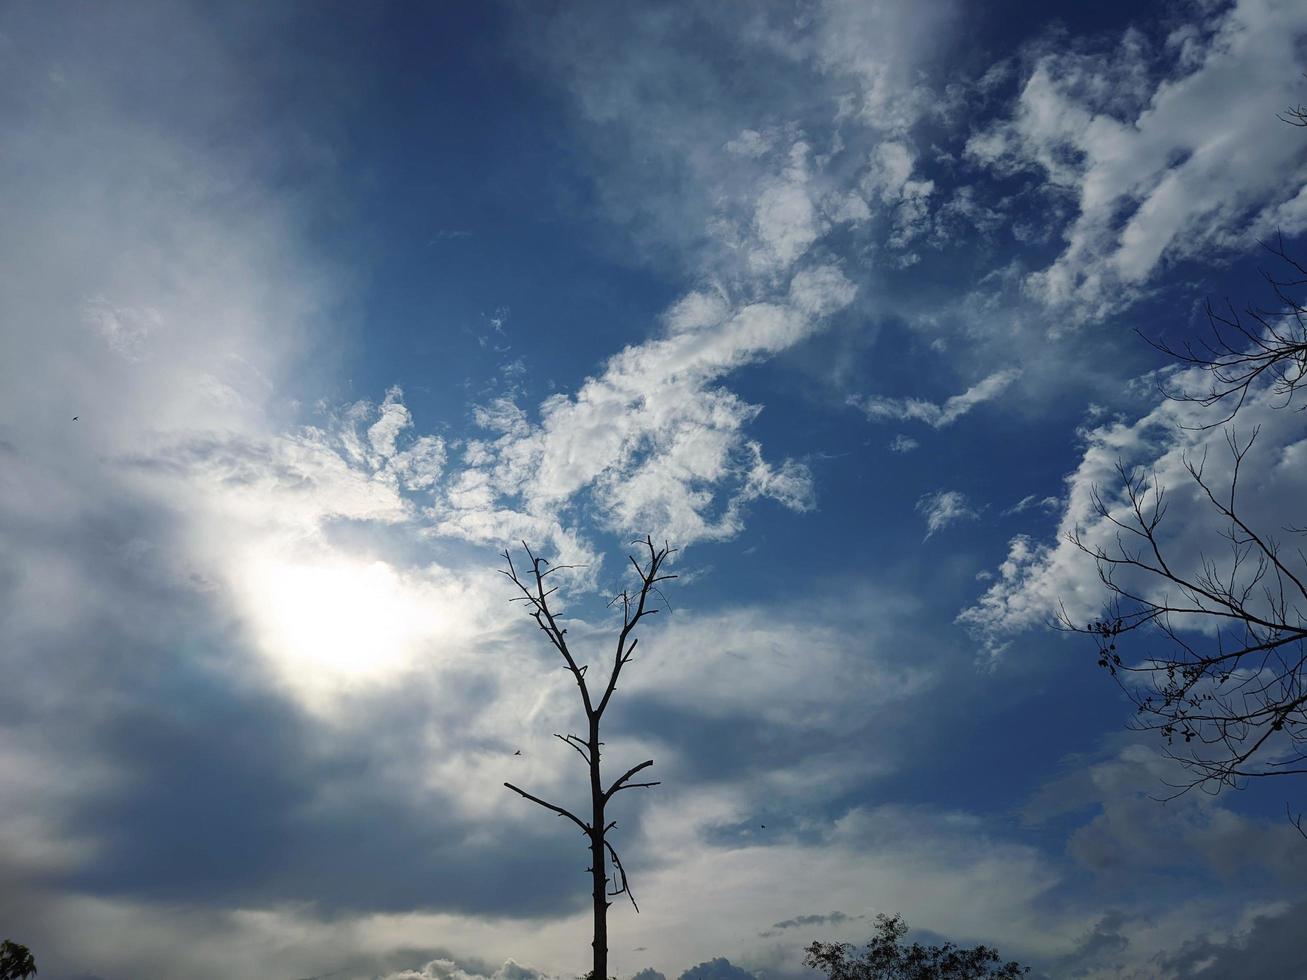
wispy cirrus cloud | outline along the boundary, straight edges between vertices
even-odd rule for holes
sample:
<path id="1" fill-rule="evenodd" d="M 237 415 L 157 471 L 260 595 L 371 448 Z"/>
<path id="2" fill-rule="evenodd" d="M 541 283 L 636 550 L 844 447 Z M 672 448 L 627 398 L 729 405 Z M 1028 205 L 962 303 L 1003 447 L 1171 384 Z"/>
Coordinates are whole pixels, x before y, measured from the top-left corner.
<path id="1" fill-rule="evenodd" d="M 979 511 L 973 507 L 965 494 L 954 490 L 941 490 L 923 495 L 916 503 L 915 509 L 925 519 L 927 526 L 926 541 L 938 532 L 960 522 L 979 519 Z"/>
<path id="2" fill-rule="evenodd" d="M 950 426 L 978 406 L 995 399 L 1021 375 L 1020 369 L 1008 368 L 993 372 L 960 394 L 950 397 L 941 404 L 917 398 L 891 398 L 880 396 L 852 397 L 849 402 L 864 412 L 870 421 L 918 421 L 936 429 Z"/>
<path id="3" fill-rule="evenodd" d="M 1048 512 L 1055 512 L 1061 504 L 1060 498 L 1055 496 L 1041 496 L 1037 494 L 1031 494 L 1024 497 L 1016 503 L 1002 512 L 1002 516 L 1010 516 L 1027 512 L 1036 509 Z"/>
<path id="4" fill-rule="evenodd" d="M 937 91 L 923 78 L 923 69 L 938 57 L 940 40 L 953 34 L 952 3 L 870 5 L 834 0 L 811 5 L 799 17 L 781 7 L 731 8 L 700 2 L 685 4 L 680 17 L 669 19 L 649 10 L 580 3 L 550 18 L 528 19 L 522 47 L 566 87 L 593 136 L 603 216 L 626 223 L 636 242 L 696 276 L 708 274 L 726 280 L 765 274 L 836 229 L 869 228 L 895 254 L 910 248 L 934 185 L 920 171 L 923 156 L 912 140 L 912 128 L 941 110 Z M 705 44 L 737 52 L 729 64 L 699 55 Z M 598 42 L 615 55 L 602 63 L 582 56 Z M 623 140 L 607 139 L 608 131 L 622 132 Z"/>

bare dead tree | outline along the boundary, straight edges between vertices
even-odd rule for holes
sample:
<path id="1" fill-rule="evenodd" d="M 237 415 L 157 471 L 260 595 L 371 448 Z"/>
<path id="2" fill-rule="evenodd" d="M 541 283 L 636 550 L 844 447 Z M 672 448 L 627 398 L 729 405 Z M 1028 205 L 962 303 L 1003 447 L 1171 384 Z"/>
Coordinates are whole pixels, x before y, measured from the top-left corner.
<path id="1" fill-rule="evenodd" d="M 622 626 L 618 634 L 611 672 L 597 700 L 593 697 L 586 678 L 587 664 L 580 663 L 570 648 L 563 628 L 549 603 L 557 588 L 545 582 L 550 575 L 573 566 L 553 565 L 522 543 L 531 567 L 520 574 L 509 551 L 502 553 L 507 566 L 501 570 L 521 593 L 513 598 L 526 603 L 531 615 L 559 655 L 576 682 L 587 722 L 586 735 L 555 733 L 555 737 L 576 751 L 588 766 L 591 795 L 589 820 L 506 782 L 506 788 L 575 824 L 586 837 L 590 848 L 593 909 L 593 977 L 607 978 L 607 913 L 611 897 L 625 894 L 639 912 L 620 858 L 607 836 L 617 823 L 606 819 L 606 806 L 619 791 L 656 786 L 658 781 L 631 781 L 654 763 L 652 759 L 634 765 L 605 788 L 601 773 L 601 721 L 615 691 L 621 670 L 630 662 L 639 639 L 633 633 L 641 620 L 659 611 L 650 604 L 659 584 L 677 576 L 663 573 L 664 563 L 676 549 L 655 547 L 650 536 L 640 543 L 648 553 L 643 563 L 628 555 L 640 582 L 635 589 L 622 589 L 610 602 L 622 612 Z M 610 878 L 606 867 L 611 859 L 614 875 Z"/>
<path id="2" fill-rule="evenodd" d="M 1275 301 L 1269 308 L 1249 303 L 1241 314 L 1228 299 L 1220 310 L 1209 301 L 1206 305 L 1207 335 L 1177 346 L 1149 339 L 1149 344 L 1186 366 L 1201 368 L 1209 374 L 1210 386 L 1196 392 L 1162 387 L 1166 397 L 1207 407 L 1222 403 L 1229 409 L 1228 414 L 1202 428 L 1212 428 L 1231 422 L 1254 387 L 1266 384 L 1289 405 L 1298 387 L 1307 382 L 1307 271 L 1305 266 L 1286 251 L 1281 235 L 1272 242 L 1261 242 L 1262 247 L 1279 262 L 1279 273 L 1260 271 Z M 1299 125 L 1307 126 L 1307 115 Z"/>
<path id="3" fill-rule="evenodd" d="M 1094 637 L 1100 665 L 1114 678 L 1136 707 L 1132 728 L 1159 732 L 1170 756 L 1185 765 L 1193 779 L 1173 786 L 1176 796 L 1197 786 L 1214 793 L 1251 777 L 1307 775 L 1307 560 L 1301 548 L 1288 549 L 1277 539 L 1254 528 L 1239 514 L 1239 472 L 1258 432 L 1243 442 L 1227 429 L 1233 468 L 1228 490 L 1219 490 L 1205 471 L 1206 458 L 1184 464 L 1206 503 L 1224 519 L 1225 556 L 1220 559 L 1203 554 L 1192 572 L 1173 561 L 1158 531 L 1167 510 L 1166 491 L 1151 474 L 1118 466 L 1126 506 L 1114 512 L 1095 487 L 1093 501 L 1097 515 L 1117 529 L 1114 548 L 1089 543 L 1078 528 L 1069 540 L 1093 558 L 1111 601 L 1101 618 L 1082 625 L 1072 621 L 1063 608 L 1059 628 Z M 1152 651 L 1139 662 L 1128 662 L 1119 647 L 1130 636 L 1149 642 Z"/>

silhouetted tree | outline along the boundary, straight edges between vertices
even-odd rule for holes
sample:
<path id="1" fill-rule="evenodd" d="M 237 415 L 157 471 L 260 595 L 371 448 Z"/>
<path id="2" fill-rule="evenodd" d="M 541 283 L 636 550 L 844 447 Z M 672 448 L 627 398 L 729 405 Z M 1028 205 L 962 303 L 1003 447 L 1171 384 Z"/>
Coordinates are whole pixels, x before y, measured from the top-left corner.
<path id="1" fill-rule="evenodd" d="M 649 604 L 660 583 L 677 576 L 661 573 L 665 562 L 673 550 L 665 545 L 659 550 L 648 536 L 642 543 L 648 554 L 643 562 L 628 556 L 638 575 L 638 588 L 621 590 L 610 603 L 621 609 L 623 625 L 618 633 L 611 671 L 598 699 L 593 698 L 586 679 L 588 665 L 579 662 L 568 645 L 566 629 L 561 626 L 548 601 L 558 588 L 546 585 L 548 576 L 570 566 L 552 565 L 522 542 L 531 568 L 520 575 L 509 551 L 502 553 L 507 567 L 501 570 L 521 593 L 514 600 L 526 602 L 530 613 L 575 679 L 587 722 L 585 736 L 554 734 L 577 752 L 587 765 L 591 793 L 589 820 L 585 820 L 565 808 L 539 798 L 507 782 L 505 786 L 521 796 L 573 822 L 587 838 L 591 854 L 593 913 L 593 964 L 590 977 L 607 977 L 607 913 L 610 896 L 626 894 L 638 912 L 621 859 L 606 836 L 616 823 L 606 820 L 606 806 L 616 793 L 626 789 L 658 785 L 658 781 L 632 782 L 633 777 L 654 764 L 651 759 L 631 767 L 605 788 L 601 774 L 601 720 L 611 700 L 622 668 L 631 660 L 638 641 L 633 632 L 642 619 L 658 611 Z M 606 866 L 611 858 L 615 878 L 610 879 Z"/>
<path id="2" fill-rule="evenodd" d="M 1230 408 L 1228 416 L 1204 426 L 1210 428 L 1230 422 L 1244 403 L 1251 387 L 1269 378 L 1272 389 L 1290 403 L 1297 388 L 1307 380 L 1307 268 L 1285 250 L 1282 235 L 1277 234 L 1274 244 L 1262 242 L 1262 247 L 1279 261 L 1279 272 L 1260 271 L 1275 300 L 1270 307 L 1249 303 L 1241 315 L 1227 298 L 1223 311 L 1218 312 L 1209 300 L 1205 307 L 1210 334 L 1177 347 L 1160 341 L 1148 340 L 1155 348 L 1189 366 L 1206 370 L 1210 376 L 1210 384 L 1200 393 L 1163 389 L 1169 398 L 1210 406 L 1224 401 Z M 1307 128 L 1307 105 L 1298 104 L 1277 115 L 1280 120 L 1298 128 Z"/>
<path id="3" fill-rule="evenodd" d="M 1086 542 L 1077 529 L 1070 540 L 1093 558 L 1110 597 L 1103 616 L 1082 626 L 1061 615 L 1062 628 L 1094 637 L 1100 665 L 1114 677 L 1138 709 L 1133 727 L 1160 732 L 1169 754 L 1188 768 L 1194 779 L 1173 787 L 1179 794 L 1199 785 L 1212 793 L 1236 785 L 1245 777 L 1307 774 L 1307 558 L 1300 547 L 1288 548 L 1269 531 L 1251 525 L 1239 508 L 1240 470 L 1259 433 L 1256 427 L 1244 441 L 1229 427 L 1225 436 L 1233 462 L 1229 484 L 1218 486 L 1205 472 L 1206 458 L 1184 464 L 1204 499 L 1223 519 L 1223 561 L 1203 552 L 1197 570 L 1176 561 L 1157 533 L 1166 510 L 1166 489 L 1147 473 L 1117 467 L 1126 506 L 1113 513 L 1094 487 L 1094 510 L 1118 530 L 1114 549 Z M 1268 388 L 1289 407 L 1299 387 L 1307 383 L 1307 267 L 1288 254 L 1279 236 L 1264 248 L 1279 261 L 1280 273 L 1261 272 L 1274 297 L 1268 306 L 1248 305 L 1241 315 L 1228 300 L 1223 313 L 1207 305 L 1209 336 L 1178 347 L 1155 341 L 1152 345 L 1188 366 L 1206 371 L 1210 382 L 1201 392 L 1162 389 L 1167 398 L 1229 408 L 1226 416 L 1201 428 L 1210 428 L 1233 421 L 1253 389 Z M 1160 641 L 1141 662 L 1126 661 L 1119 646 L 1134 633 Z M 1291 125 L 1307 128 L 1307 107 L 1299 105 L 1279 117 Z M 1284 515 L 1287 534 L 1307 533 L 1291 523 L 1304 515 Z M 1300 816 L 1293 823 L 1307 836 Z"/>
<path id="4" fill-rule="evenodd" d="M 1228 557 L 1223 561 L 1205 556 L 1193 572 L 1174 562 L 1157 531 L 1166 513 L 1166 490 L 1147 474 L 1118 467 L 1127 507 L 1113 511 L 1094 489 L 1094 506 L 1099 516 L 1119 530 L 1114 549 L 1087 543 L 1077 529 L 1069 539 L 1097 561 L 1099 576 L 1111 597 L 1103 616 L 1082 626 L 1061 615 L 1061 628 L 1092 636 L 1098 648 L 1098 663 L 1113 676 L 1138 709 L 1132 727 L 1160 732 L 1170 755 L 1188 768 L 1194 780 L 1176 787 L 1180 793 L 1199 784 L 1212 791 L 1236 785 L 1242 777 L 1307 774 L 1307 558 L 1250 526 L 1238 512 L 1239 472 L 1257 434 L 1242 442 L 1227 432 L 1234 467 L 1228 488 L 1218 489 L 1204 472 L 1204 461 L 1186 461 L 1186 468 L 1208 503 L 1224 518 Z M 1140 662 L 1129 662 L 1118 646 L 1135 633 L 1147 633 L 1157 646 Z"/>
<path id="5" fill-rule="evenodd" d="M 25 980 L 38 974 L 33 956 L 26 946 L 5 939 L 0 945 L 0 980 Z"/>
<path id="6" fill-rule="evenodd" d="M 832 980 L 1014 980 L 1030 970 L 1014 961 L 1004 962 L 995 949 L 982 945 L 963 949 L 950 942 L 926 947 L 916 942 L 909 947 L 900 943 L 909 928 L 900 916 L 887 916 L 877 915 L 876 932 L 861 957 L 854 956 L 854 948 L 851 944 L 813 942 L 805 950 L 804 965 L 822 971 Z"/>
<path id="7" fill-rule="evenodd" d="M 1210 378 L 1208 386 L 1200 392 L 1163 388 L 1168 398 L 1210 406 L 1222 403 L 1229 408 L 1228 414 L 1204 427 L 1211 428 L 1230 422 L 1244 403 L 1251 388 L 1260 383 L 1269 385 L 1289 405 L 1298 387 L 1307 382 L 1307 299 L 1307 268 L 1286 251 L 1281 235 L 1272 243 L 1263 242 L 1262 247 L 1279 261 L 1279 272 L 1261 271 L 1274 300 L 1270 307 L 1249 303 L 1241 314 L 1228 299 L 1220 312 L 1209 301 L 1206 305 L 1208 334 L 1177 346 L 1161 341 L 1149 341 L 1155 348 L 1186 365 L 1206 370 Z"/>

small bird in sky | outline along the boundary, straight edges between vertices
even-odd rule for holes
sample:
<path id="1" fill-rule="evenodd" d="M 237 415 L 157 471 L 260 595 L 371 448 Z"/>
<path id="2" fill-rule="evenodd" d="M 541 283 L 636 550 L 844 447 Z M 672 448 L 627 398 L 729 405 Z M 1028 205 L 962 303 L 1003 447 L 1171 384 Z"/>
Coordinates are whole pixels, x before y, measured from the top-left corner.
<path id="1" fill-rule="evenodd" d="M 78 416 L 74 416 L 73 419 L 73 421 L 78 421 L 79 417 Z"/>
<path id="2" fill-rule="evenodd" d="M 522 754 L 521 750 L 519 749 L 514 752 L 515 757 L 516 756 L 521 756 Z"/>
<path id="3" fill-rule="evenodd" d="M 760 825 L 760 829 L 766 829 L 766 825 Z"/>

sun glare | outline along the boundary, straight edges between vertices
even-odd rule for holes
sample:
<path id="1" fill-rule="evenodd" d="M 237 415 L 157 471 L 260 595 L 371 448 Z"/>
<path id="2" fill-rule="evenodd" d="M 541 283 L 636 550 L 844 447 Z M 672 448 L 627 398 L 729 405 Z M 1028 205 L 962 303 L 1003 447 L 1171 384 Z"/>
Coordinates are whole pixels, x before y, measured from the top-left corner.
<path id="1" fill-rule="evenodd" d="M 378 680 L 403 671 L 423 642 L 436 638 L 448 626 L 428 583 L 412 582 L 384 561 L 366 562 L 335 558 L 318 562 L 295 562 L 280 558 L 257 562 L 246 579 L 249 603 L 259 645 L 293 686 L 320 694 Z"/>

